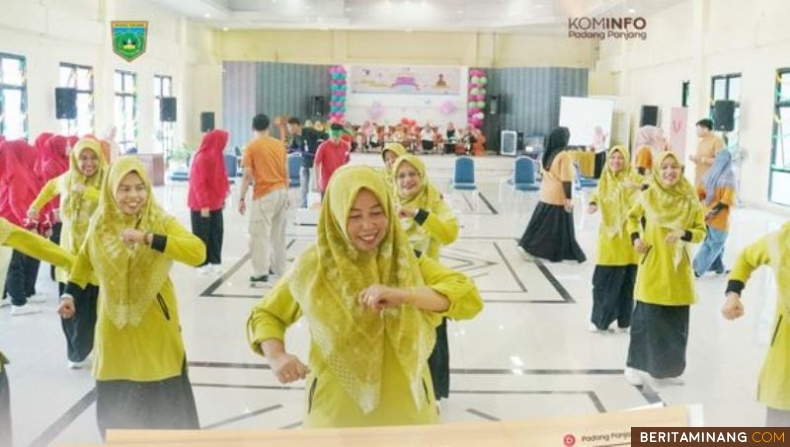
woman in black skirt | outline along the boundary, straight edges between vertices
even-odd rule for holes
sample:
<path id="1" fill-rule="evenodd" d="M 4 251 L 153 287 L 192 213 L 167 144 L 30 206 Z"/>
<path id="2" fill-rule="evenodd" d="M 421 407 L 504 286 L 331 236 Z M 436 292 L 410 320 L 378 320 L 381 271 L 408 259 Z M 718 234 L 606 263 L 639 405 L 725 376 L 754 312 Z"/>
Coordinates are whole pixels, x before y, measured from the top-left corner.
<path id="1" fill-rule="evenodd" d="M 151 182 L 142 163 L 136 157 L 124 156 L 114 161 L 103 184 L 98 206 L 83 245 L 74 263 L 59 309 L 61 316 L 67 319 L 73 317 L 75 309 L 74 293 L 80 293 L 94 276 L 99 282 L 99 301 L 95 340 L 95 360 L 92 372 L 96 380 L 96 398 L 97 420 L 101 436 L 108 429 L 199 429 L 199 424 L 194 398 L 188 376 L 186 356 L 182 337 L 175 288 L 169 276 L 174 261 L 193 266 L 203 264 L 206 256 L 205 245 L 155 202 Z"/>
<path id="2" fill-rule="evenodd" d="M 638 203 L 630 210 L 628 218 L 628 228 L 635 250 L 641 254 L 634 293 L 637 303 L 634 311 L 625 377 L 633 385 L 642 385 L 645 373 L 655 379 L 663 379 L 669 383 L 682 384 L 680 377 L 686 366 L 685 354 L 688 339 L 690 306 L 696 300 L 689 248 L 689 243 L 700 243 L 705 236 L 704 212 L 694 189 L 683 175 L 680 160 L 674 152 L 662 152 L 654 164 L 650 188 L 643 192 Z"/>
<path id="3" fill-rule="evenodd" d="M 629 211 L 636 201 L 641 185 L 641 177 L 631 170 L 629 152 L 624 146 L 615 146 L 610 151 L 597 188 L 589 200 L 589 213 L 593 214 L 600 209 L 602 222 L 599 230 L 597 262 L 593 276 L 593 307 L 589 330 L 593 332 L 606 331 L 613 322 L 617 321 L 618 330 L 626 331 L 630 326 L 633 309 L 633 291 L 637 268 L 637 257 L 632 245 L 626 226 Z"/>
<path id="4" fill-rule="evenodd" d="M 575 174 L 572 161 L 564 151 L 567 147 L 570 135 L 566 127 L 558 127 L 551 132 L 547 139 L 541 163 L 542 179 L 540 200 L 525 231 L 518 244 L 518 248 L 523 257 L 528 260 L 529 255 L 555 262 L 566 260 L 575 260 L 582 264 L 587 258 L 575 238 L 573 215 L 572 184 Z"/>

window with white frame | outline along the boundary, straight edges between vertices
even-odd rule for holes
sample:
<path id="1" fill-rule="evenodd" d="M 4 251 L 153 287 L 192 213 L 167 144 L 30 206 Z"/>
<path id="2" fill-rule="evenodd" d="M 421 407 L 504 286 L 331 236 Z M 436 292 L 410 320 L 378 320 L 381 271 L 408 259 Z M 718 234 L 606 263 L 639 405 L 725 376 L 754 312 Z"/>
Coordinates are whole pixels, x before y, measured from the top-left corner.
<path id="1" fill-rule="evenodd" d="M 7 139 L 28 138 L 27 97 L 26 68 L 25 57 L 0 52 L 0 133 Z"/>
<path id="2" fill-rule="evenodd" d="M 115 102 L 115 113 L 116 139 L 121 152 L 124 153 L 132 147 L 136 147 L 138 123 L 137 114 L 137 97 L 136 74 L 131 72 L 116 70 L 114 78 Z"/>
<path id="3" fill-rule="evenodd" d="M 172 145 L 174 129 L 173 123 L 166 123 L 161 120 L 161 97 L 173 97 L 173 83 L 172 76 L 154 74 L 154 106 L 153 113 L 154 117 L 155 141 L 155 148 L 158 153 L 164 153 L 172 149 Z"/>
<path id="4" fill-rule="evenodd" d="M 76 119 L 72 120 L 61 120 L 61 133 L 65 135 L 82 135 L 95 133 L 94 118 L 94 86 L 93 71 L 92 67 L 66 63 L 61 63 L 59 70 L 59 87 L 72 88 L 76 90 L 76 108 L 77 112 Z"/>
<path id="5" fill-rule="evenodd" d="M 775 110 L 773 118 L 772 152 L 770 169 L 769 200 L 776 203 L 790 206 L 790 68 L 784 68 L 777 71 L 775 90 Z"/>

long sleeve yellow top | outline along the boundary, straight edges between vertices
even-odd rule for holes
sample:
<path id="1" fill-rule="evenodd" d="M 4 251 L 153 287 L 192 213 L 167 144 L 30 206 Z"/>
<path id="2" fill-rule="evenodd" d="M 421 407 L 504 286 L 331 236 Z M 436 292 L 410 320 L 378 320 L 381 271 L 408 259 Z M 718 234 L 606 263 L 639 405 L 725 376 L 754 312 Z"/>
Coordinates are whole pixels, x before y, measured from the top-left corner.
<path id="1" fill-rule="evenodd" d="M 408 237 L 414 248 L 425 256 L 435 260 L 439 259 L 440 250 L 442 246 L 451 244 L 457 239 L 459 228 L 458 220 L 448 205 L 443 200 L 439 200 L 431 209 L 419 210 L 417 214 L 414 218 L 417 224 L 410 226 L 407 230 Z"/>
<path id="2" fill-rule="evenodd" d="M 70 270 L 75 258 L 73 254 L 69 253 L 50 241 L 38 235 L 16 226 L 4 219 L 0 217 L 0 244 L 10 247 L 29 256 L 49 263 L 65 270 Z M 2 371 L 2 364 L 7 362 L 2 353 L 0 353 L 0 371 Z"/>
<path id="3" fill-rule="evenodd" d="M 69 193 L 77 195 L 74 199 L 83 201 L 84 205 L 80 207 L 81 212 L 76 218 L 80 222 L 74 222 L 61 214 L 62 227 L 61 231 L 60 246 L 76 255 L 87 233 L 90 218 L 92 213 L 96 208 L 98 204 L 100 193 L 98 189 L 88 185 L 81 193 L 74 191 Z M 51 201 L 58 196 L 63 195 L 68 187 L 68 172 L 47 182 L 31 205 L 31 209 L 38 212 Z M 56 281 L 64 283 L 68 280 L 68 272 L 62 269 L 56 269 Z M 95 284 L 95 279 L 90 283 Z"/>
<path id="4" fill-rule="evenodd" d="M 104 289 L 100 288 L 95 340 L 93 374 L 96 380 L 127 380 L 139 382 L 159 381 L 180 375 L 185 359 L 185 352 L 180 330 L 179 312 L 173 283 L 169 278 L 164 284 L 155 303 L 149 307 L 141 322 L 137 326 L 127 325 L 118 329 L 104 312 L 101 302 L 106 299 L 103 295 Z M 162 254 L 176 261 L 195 266 L 203 262 L 205 255 L 205 247 L 201 240 L 183 227 L 176 219 L 170 219 L 163 234 L 153 236 L 164 244 Z M 90 237 L 77 257 L 69 282 L 83 288 L 89 283 L 94 271 L 87 244 L 94 243 Z M 146 246 L 139 249 L 150 250 L 155 248 Z"/>
<path id="5" fill-rule="evenodd" d="M 730 275 L 730 283 L 728 289 L 739 293 L 754 271 L 764 265 L 772 265 L 777 279 L 777 307 L 774 319 L 770 345 L 759 377 L 758 394 L 758 401 L 772 408 L 786 411 L 790 410 L 790 351 L 790 326 L 787 321 L 790 316 L 790 279 L 787 271 L 790 264 L 790 248 L 780 249 L 781 244 L 786 246 L 790 233 L 790 222 L 780 230 L 765 236 L 742 251 L 738 257 Z M 733 282 L 739 283 L 738 287 L 733 287 Z"/>
<path id="6" fill-rule="evenodd" d="M 391 344 L 385 342 L 384 363 L 380 403 L 376 409 L 364 415 L 353 399 L 345 392 L 320 355 L 318 346 L 312 341 L 308 361 L 311 371 L 307 384 L 305 427 L 329 427 L 424 424 L 437 422 L 431 378 L 427 367 L 423 379 L 426 403 L 421 410 L 417 410 L 410 391 L 408 379 L 397 365 L 398 360 Z M 287 276 L 280 280 L 270 294 L 253 308 L 248 323 L 248 339 L 253 352 L 263 355 L 259 344 L 268 339 L 284 340 L 285 329 L 301 317 L 302 313 L 298 303 L 290 293 Z M 457 319 L 469 319 L 481 311 L 483 306 L 482 299 L 476 287 L 468 277 L 445 267 L 428 257 L 421 257 L 419 262 L 425 285 L 449 298 L 450 306 L 446 312 L 436 314 L 435 324 L 439 323 L 441 316 Z"/>
<path id="7" fill-rule="evenodd" d="M 685 228 L 687 240 L 669 244 L 664 240 L 671 231 L 647 221 L 643 231 L 640 221 L 645 214 L 643 206 L 638 202 L 631 210 L 628 217 L 628 234 L 639 233 L 641 238 L 651 249 L 640 258 L 634 294 L 635 299 L 646 303 L 667 306 L 680 306 L 693 304 L 696 300 L 694 283 L 690 257 L 686 243 L 700 243 L 706 234 L 703 211 L 700 206 L 694 217 L 693 222 L 689 228 Z"/>
<path id="8" fill-rule="evenodd" d="M 627 221 L 622 224 L 622 231 L 611 237 L 606 233 L 603 223 L 600 227 L 598 233 L 597 258 L 596 264 L 603 266 L 620 266 L 635 265 L 638 261 L 638 257 L 632 243 Z M 609 212 L 605 204 L 599 201 L 597 188 L 587 201 L 591 204 L 595 204 L 602 215 Z"/>

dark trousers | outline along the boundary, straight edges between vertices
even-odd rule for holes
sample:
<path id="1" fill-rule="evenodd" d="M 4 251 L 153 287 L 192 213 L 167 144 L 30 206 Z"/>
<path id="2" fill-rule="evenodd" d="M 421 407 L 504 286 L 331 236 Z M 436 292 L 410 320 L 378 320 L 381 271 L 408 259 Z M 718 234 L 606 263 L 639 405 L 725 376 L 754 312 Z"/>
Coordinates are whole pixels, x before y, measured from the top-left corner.
<path id="1" fill-rule="evenodd" d="M 93 348 L 96 322 L 97 318 L 97 306 L 99 287 L 89 284 L 86 288 L 77 293 L 73 294 L 75 309 L 75 314 L 69 319 L 61 319 L 62 328 L 66 339 L 68 360 L 74 362 L 81 362 L 89 355 Z M 63 284 L 58 284 L 62 295 Z"/>
<path id="2" fill-rule="evenodd" d="M 594 172 L 594 178 L 598 179 L 600 177 L 606 162 L 607 157 L 607 153 L 605 152 L 600 152 L 595 155 Z"/>
<path id="3" fill-rule="evenodd" d="M 434 388 L 435 399 L 438 400 L 449 397 L 450 381 L 450 360 L 447 330 L 447 319 L 443 318 L 441 323 L 436 329 L 436 343 L 428 362 Z"/>
<path id="4" fill-rule="evenodd" d="M 599 330 L 607 330 L 612 323 L 616 320 L 619 328 L 630 328 L 633 311 L 633 293 L 637 269 L 637 265 L 615 266 L 596 265 L 593 276 L 593 304 L 591 320 Z"/>
<path id="5" fill-rule="evenodd" d="M 221 255 L 224 229 L 223 224 L 223 220 L 222 209 L 210 211 L 209 216 L 205 217 L 201 216 L 201 211 L 191 210 L 191 216 L 192 232 L 202 240 L 206 246 L 207 253 L 206 260 L 203 265 L 210 264 L 221 264 Z"/>
<path id="6" fill-rule="evenodd" d="M 27 304 L 27 298 L 35 294 L 35 284 L 37 279 L 40 262 L 36 259 L 14 250 L 6 278 L 6 287 L 7 293 L 11 296 L 12 304 L 16 306 L 21 306 Z"/>
<path id="7" fill-rule="evenodd" d="M 10 392 L 6 369 L 4 366 L 0 372 L 0 445 L 5 446 L 13 446 L 11 429 L 12 425 L 10 402 Z"/>
<path id="8" fill-rule="evenodd" d="M 58 222 L 52 227 L 52 231 L 50 239 L 54 244 L 59 245 L 60 243 L 60 239 L 62 228 L 62 222 Z M 56 281 L 55 271 L 56 267 L 51 264 L 50 269 L 51 280 Z"/>

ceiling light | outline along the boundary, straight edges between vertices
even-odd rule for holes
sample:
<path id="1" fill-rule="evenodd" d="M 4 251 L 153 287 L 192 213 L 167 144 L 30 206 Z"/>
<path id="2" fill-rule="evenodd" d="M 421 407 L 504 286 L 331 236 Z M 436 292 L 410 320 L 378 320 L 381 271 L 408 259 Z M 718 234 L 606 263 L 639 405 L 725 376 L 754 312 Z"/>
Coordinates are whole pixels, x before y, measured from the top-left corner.
<path id="1" fill-rule="evenodd" d="M 329 31 L 329 28 L 327 27 L 322 27 L 321 30 L 324 31 Z"/>
<path id="2" fill-rule="evenodd" d="M 456 11 L 457 14 L 463 14 L 464 11 L 459 9 L 459 10 Z"/>
<path id="3" fill-rule="evenodd" d="M 209 18 L 211 17 L 210 13 L 206 13 L 205 12 L 204 17 L 208 19 Z"/>
<path id="4" fill-rule="evenodd" d="M 422 0 L 420 4 L 420 6 L 424 8 L 428 6 L 428 2 L 426 0 Z"/>
<path id="5" fill-rule="evenodd" d="M 392 1 L 390 0 L 385 0 L 384 5 L 387 7 L 391 7 L 392 5 Z"/>
<path id="6" fill-rule="evenodd" d="M 228 27 L 223 27 L 222 30 L 226 32 L 230 30 L 229 29 Z"/>
<path id="7" fill-rule="evenodd" d="M 405 32 L 407 33 L 411 33 L 414 31 L 411 29 L 405 29 Z"/>
<path id="8" fill-rule="evenodd" d="M 633 14 L 637 11 L 633 8 L 631 8 L 627 11 L 631 14 Z"/>

